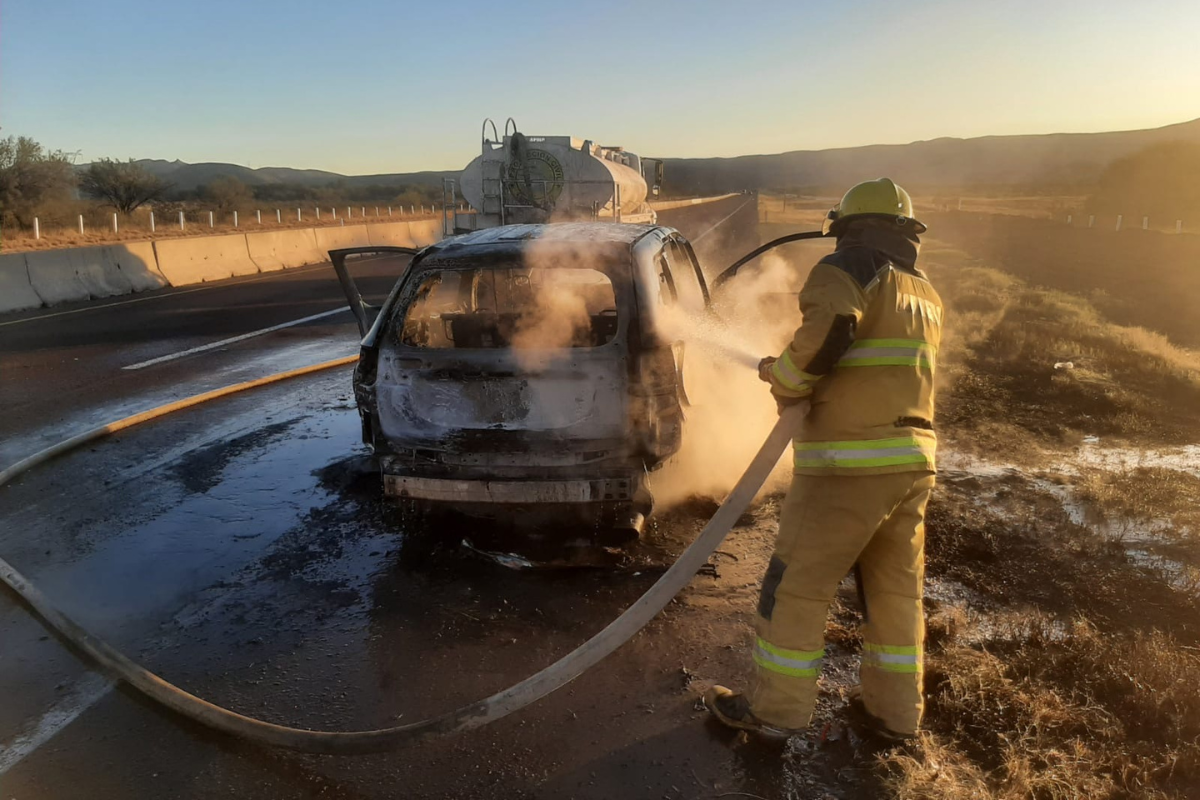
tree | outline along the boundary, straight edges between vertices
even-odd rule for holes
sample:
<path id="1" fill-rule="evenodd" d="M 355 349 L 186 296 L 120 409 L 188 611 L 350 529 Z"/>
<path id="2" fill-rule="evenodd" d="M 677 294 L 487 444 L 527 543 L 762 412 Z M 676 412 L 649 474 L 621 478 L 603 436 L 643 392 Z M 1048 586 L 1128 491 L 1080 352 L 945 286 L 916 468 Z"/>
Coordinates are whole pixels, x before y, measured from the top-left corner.
<path id="1" fill-rule="evenodd" d="M 163 196 L 170 187 L 168 183 L 131 159 L 126 162 L 104 158 L 91 163 L 80 178 L 80 187 L 85 194 L 112 206 L 122 213 L 127 214 L 147 203 Z"/>
<path id="2" fill-rule="evenodd" d="M 202 196 L 216 207 L 219 211 L 230 211 L 248 207 L 253 203 L 254 195 L 248 186 L 236 178 L 229 176 L 223 176 L 213 180 L 203 187 Z"/>
<path id="3" fill-rule="evenodd" d="M 29 227 L 32 223 L 36 208 L 45 201 L 60 193 L 65 194 L 73 184 L 74 180 L 71 156 L 60 151 L 47 151 L 37 142 L 27 137 L 0 139 L 0 214 L 10 215 L 23 227 Z"/>

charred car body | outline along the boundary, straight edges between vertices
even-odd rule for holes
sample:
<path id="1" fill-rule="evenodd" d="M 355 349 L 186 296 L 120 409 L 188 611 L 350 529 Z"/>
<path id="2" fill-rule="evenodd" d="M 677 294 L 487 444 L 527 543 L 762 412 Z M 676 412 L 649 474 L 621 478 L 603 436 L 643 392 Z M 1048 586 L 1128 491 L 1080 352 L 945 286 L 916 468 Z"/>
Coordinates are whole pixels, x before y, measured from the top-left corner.
<path id="1" fill-rule="evenodd" d="M 614 527 L 639 529 L 652 504 L 645 477 L 680 449 L 683 425 L 682 342 L 670 318 L 707 313 L 709 291 L 690 244 L 673 229 L 659 226 L 592 222 L 504 226 L 450 238 L 418 252 L 379 309 L 364 305 L 347 270 L 347 258 L 382 252 L 405 252 L 398 248 L 358 248 L 330 253 L 365 335 L 353 382 L 366 443 L 375 450 L 388 496 L 446 504 L 475 515 L 512 517 L 527 508 L 571 508 L 598 517 Z"/>

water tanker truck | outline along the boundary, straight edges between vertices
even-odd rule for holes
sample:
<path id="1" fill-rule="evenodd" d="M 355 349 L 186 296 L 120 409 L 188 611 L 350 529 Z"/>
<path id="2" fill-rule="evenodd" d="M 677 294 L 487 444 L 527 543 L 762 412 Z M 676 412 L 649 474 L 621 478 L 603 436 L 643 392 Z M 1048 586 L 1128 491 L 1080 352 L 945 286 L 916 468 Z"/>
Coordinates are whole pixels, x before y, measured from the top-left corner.
<path id="1" fill-rule="evenodd" d="M 445 184 L 445 233 L 449 235 L 505 225 L 587 220 L 654 224 L 657 217 L 646 201 L 659 193 L 663 171 L 662 160 L 643 158 L 620 147 L 606 146 L 568 136 L 528 136 L 517 131 L 515 122 L 509 118 L 502 138 L 491 120 L 484 120 L 481 154 L 466 167 L 457 182 L 448 178 Z M 458 211 L 459 195 L 472 209 L 466 212 Z"/>

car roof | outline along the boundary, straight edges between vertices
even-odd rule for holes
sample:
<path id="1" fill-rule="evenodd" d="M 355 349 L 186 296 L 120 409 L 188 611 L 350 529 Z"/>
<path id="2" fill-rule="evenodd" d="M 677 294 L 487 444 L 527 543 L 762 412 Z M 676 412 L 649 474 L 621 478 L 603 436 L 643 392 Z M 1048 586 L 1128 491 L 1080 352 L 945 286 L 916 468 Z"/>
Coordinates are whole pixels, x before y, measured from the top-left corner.
<path id="1" fill-rule="evenodd" d="M 485 229 L 447 238 L 429 249 L 442 256 L 477 254 L 480 249 L 497 250 L 523 249 L 528 243 L 611 245 L 630 245 L 662 226 L 638 224 L 588 222 L 571 223 L 529 224 L 509 225 Z"/>

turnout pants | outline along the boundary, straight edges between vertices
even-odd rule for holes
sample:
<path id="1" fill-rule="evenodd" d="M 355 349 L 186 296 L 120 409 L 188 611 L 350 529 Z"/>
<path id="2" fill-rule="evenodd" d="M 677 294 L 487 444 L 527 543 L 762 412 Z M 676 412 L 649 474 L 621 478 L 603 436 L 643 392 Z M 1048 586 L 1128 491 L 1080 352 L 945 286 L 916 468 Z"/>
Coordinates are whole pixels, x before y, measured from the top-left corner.
<path id="1" fill-rule="evenodd" d="M 922 693 L 924 625 L 922 605 L 924 564 L 924 515 L 936 477 L 926 471 L 862 476 L 823 476 L 795 475 L 781 512 L 776 548 L 765 575 L 759 603 L 754 654 L 756 677 L 750 698 L 753 714 L 772 725 L 794 729 L 807 727 L 813 711 L 824 650 L 824 633 L 829 607 L 841 579 L 858 563 L 867 608 L 860 675 L 865 709 L 897 733 L 915 733 L 923 713 Z"/>

